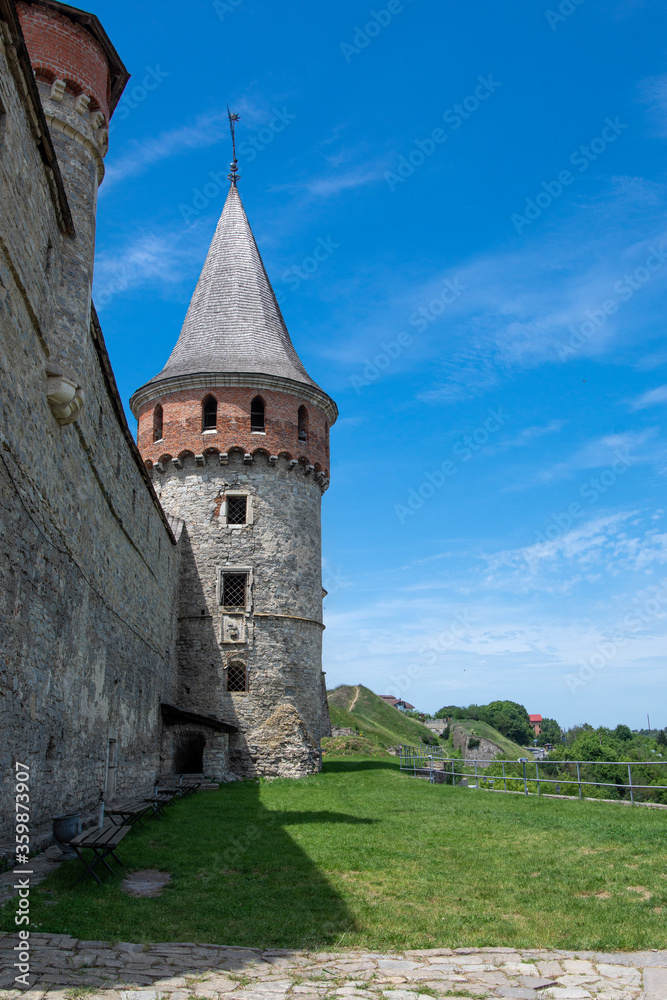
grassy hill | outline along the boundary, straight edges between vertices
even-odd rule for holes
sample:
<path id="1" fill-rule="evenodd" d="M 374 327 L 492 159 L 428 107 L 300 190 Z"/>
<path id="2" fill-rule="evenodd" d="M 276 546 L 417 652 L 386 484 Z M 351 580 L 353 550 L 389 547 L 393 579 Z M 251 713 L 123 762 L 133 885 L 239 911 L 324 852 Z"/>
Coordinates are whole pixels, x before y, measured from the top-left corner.
<path id="1" fill-rule="evenodd" d="M 400 743 L 418 745 L 425 737 L 432 738 L 434 734 L 428 728 L 417 721 L 407 717 L 364 686 L 353 686 L 343 685 L 327 693 L 332 725 L 353 728 L 359 731 L 366 737 L 387 748 Z"/>
<path id="2" fill-rule="evenodd" d="M 479 720 L 461 719 L 454 719 L 451 727 L 471 736 L 482 737 L 494 743 L 512 760 L 516 760 L 526 755 L 526 751 L 519 745 L 506 737 L 489 725 Z M 470 755 L 475 752 L 471 750 Z"/>

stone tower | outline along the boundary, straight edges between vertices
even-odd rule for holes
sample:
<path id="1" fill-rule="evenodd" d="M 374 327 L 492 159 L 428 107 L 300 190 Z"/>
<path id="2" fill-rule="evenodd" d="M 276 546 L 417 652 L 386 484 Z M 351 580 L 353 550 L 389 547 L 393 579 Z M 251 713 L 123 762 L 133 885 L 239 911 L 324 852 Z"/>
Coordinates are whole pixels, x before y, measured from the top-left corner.
<path id="1" fill-rule="evenodd" d="M 54 0 L 18 0 L 16 7 L 63 181 L 71 217 L 71 239 L 47 246 L 47 278 L 51 286 L 58 289 L 55 297 L 59 304 L 49 318 L 54 344 L 50 363 L 54 375 L 78 370 L 90 329 L 98 186 L 104 178 L 110 118 L 130 76 L 96 16 Z"/>
<path id="2" fill-rule="evenodd" d="M 303 775 L 320 769 L 320 737 L 330 732 L 322 669 L 321 497 L 329 482 L 329 429 L 338 416 L 335 403 L 307 374 L 292 344 L 244 210 L 233 171 L 229 193 L 177 343 L 163 370 L 135 393 L 130 403 L 138 422 L 138 444 L 166 513 L 183 522 L 178 637 L 178 705 L 187 711 L 220 719 L 236 728 L 230 739 L 230 768 L 236 775 Z"/>

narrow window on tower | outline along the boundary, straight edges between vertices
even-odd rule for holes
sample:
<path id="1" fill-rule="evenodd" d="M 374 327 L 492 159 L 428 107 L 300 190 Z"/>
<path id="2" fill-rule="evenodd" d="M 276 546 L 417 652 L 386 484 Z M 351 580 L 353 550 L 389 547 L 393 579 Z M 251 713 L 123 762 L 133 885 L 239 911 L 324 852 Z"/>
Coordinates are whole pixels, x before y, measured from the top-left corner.
<path id="1" fill-rule="evenodd" d="M 227 692 L 246 692 L 248 689 L 248 684 L 247 667 L 245 663 L 237 661 L 232 661 L 227 666 L 226 672 L 227 678 Z"/>
<path id="2" fill-rule="evenodd" d="M 221 527 L 239 526 L 250 525 L 253 523 L 253 513 L 252 498 L 247 492 L 241 491 L 227 491 L 222 502 L 220 510 L 220 523 Z"/>
<path id="3" fill-rule="evenodd" d="M 251 403 L 251 432 L 265 432 L 265 403 L 261 396 L 255 396 Z"/>
<path id="4" fill-rule="evenodd" d="M 303 405 L 298 408 L 298 440 L 301 442 L 308 442 L 308 412 L 305 406 Z"/>
<path id="5" fill-rule="evenodd" d="M 156 442 L 163 439 L 163 408 L 161 404 L 158 404 L 155 408 L 153 415 L 153 440 Z"/>
<path id="6" fill-rule="evenodd" d="M 221 571 L 220 580 L 220 603 L 224 612 L 238 612 L 247 610 L 249 599 L 249 574 L 248 570 L 234 568 Z"/>
<path id="7" fill-rule="evenodd" d="M 246 524 L 247 504 L 247 496 L 241 496 L 237 495 L 228 497 L 227 504 L 227 524 Z"/>
<path id="8" fill-rule="evenodd" d="M 204 431 L 217 429 L 217 400 L 212 395 L 208 395 L 203 401 L 202 410 L 202 427 Z"/>

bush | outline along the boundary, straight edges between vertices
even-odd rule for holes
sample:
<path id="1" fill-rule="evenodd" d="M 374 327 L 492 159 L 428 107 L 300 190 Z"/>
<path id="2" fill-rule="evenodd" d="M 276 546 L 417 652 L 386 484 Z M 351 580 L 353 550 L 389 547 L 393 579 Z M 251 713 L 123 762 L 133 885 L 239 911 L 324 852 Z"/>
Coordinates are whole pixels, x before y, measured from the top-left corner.
<path id="1" fill-rule="evenodd" d="M 467 746 L 468 749 L 474 749 L 480 746 L 480 739 L 476 737 L 468 737 Z"/>
<path id="2" fill-rule="evenodd" d="M 347 736 L 328 738 L 322 738 L 321 743 L 323 757 L 330 755 L 335 756 L 389 756 L 389 751 L 385 748 L 363 736 L 359 734 L 355 736 Z"/>

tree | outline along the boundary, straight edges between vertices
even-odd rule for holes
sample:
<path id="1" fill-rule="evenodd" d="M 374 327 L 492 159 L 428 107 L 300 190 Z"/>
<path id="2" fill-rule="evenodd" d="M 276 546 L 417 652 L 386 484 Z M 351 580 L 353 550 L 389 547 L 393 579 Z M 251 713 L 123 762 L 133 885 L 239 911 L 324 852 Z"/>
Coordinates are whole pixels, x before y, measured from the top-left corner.
<path id="1" fill-rule="evenodd" d="M 445 706 L 436 712 L 434 718 L 440 719 L 453 718 L 468 718 L 468 709 L 465 709 L 458 706 Z"/>
<path id="2" fill-rule="evenodd" d="M 493 701 L 487 705 L 471 705 L 466 708 L 455 706 L 445 706 L 436 713 L 436 718 L 470 719 L 484 722 L 496 729 L 503 735 L 520 744 L 524 745 L 533 739 L 533 731 L 529 724 L 528 714 L 524 706 L 512 701 Z"/>
<path id="3" fill-rule="evenodd" d="M 632 731 L 628 726 L 623 724 L 618 724 L 612 734 L 618 739 L 624 742 L 628 741 L 633 739 L 633 735 Z"/>
<path id="4" fill-rule="evenodd" d="M 543 746 L 548 743 L 554 745 L 558 745 L 561 741 L 563 733 L 558 723 L 555 719 L 545 717 L 542 721 L 540 734 L 537 738 L 539 746 Z"/>
<path id="5" fill-rule="evenodd" d="M 495 728 L 504 736 L 522 745 L 532 741 L 534 736 L 527 711 L 523 705 L 509 700 L 491 702 L 486 706 L 480 706 L 478 718 Z"/>
<path id="6" fill-rule="evenodd" d="M 663 729 L 663 730 L 658 731 L 656 739 L 657 744 L 662 747 L 667 746 L 667 731 Z"/>

